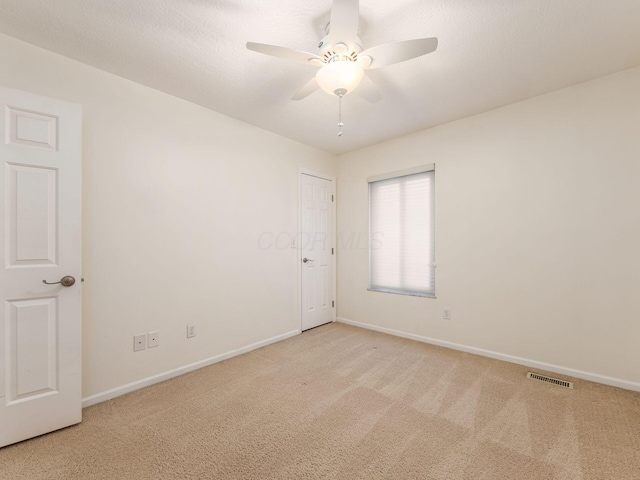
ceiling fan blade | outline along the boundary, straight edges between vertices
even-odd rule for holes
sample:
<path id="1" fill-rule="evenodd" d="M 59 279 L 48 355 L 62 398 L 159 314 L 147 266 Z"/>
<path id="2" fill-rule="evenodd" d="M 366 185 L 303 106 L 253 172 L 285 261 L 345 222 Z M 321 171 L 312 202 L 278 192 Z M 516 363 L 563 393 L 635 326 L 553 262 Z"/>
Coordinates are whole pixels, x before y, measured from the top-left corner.
<path id="1" fill-rule="evenodd" d="M 385 44 L 370 48 L 360 53 L 359 57 L 364 56 L 368 56 L 372 58 L 372 64 L 367 68 L 372 69 L 379 68 L 398 63 L 430 53 L 436 50 L 438 43 L 437 38 L 424 38 L 420 39 L 415 39 Z"/>
<path id="2" fill-rule="evenodd" d="M 382 99 L 382 95 L 378 88 L 371 79 L 364 75 L 360 84 L 353 92 L 371 103 L 376 103 Z"/>
<path id="3" fill-rule="evenodd" d="M 292 98 L 292 100 L 300 100 L 308 96 L 316 91 L 320 88 L 316 80 L 315 75 L 311 80 L 300 89 Z"/>
<path id="4" fill-rule="evenodd" d="M 354 45 L 356 41 L 358 31 L 359 15 L 359 0 L 333 0 L 329 29 L 329 36 L 330 42 L 334 45 L 337 43 L 343 43 L 350 47 Z"/>
<path id="5" fill-rule="evenodd" d="M 317 54 L 294 50 L 284 47 L 258 43 L 252 42 L 247 42 L 246 47 L 250 50 L 283 59 L 309 65 L 314 65 L 308 60 L 316 59 L 322 61 L 322 60 Z"/>

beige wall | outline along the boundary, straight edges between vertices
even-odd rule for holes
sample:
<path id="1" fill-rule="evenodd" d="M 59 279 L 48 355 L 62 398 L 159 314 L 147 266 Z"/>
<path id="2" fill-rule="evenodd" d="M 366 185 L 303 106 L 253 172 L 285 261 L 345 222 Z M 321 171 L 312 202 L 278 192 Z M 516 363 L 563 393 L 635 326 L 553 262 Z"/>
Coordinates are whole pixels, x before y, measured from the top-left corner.
<path id="1" fill-rule="evenodd" d="M 624 380 L 640 385 L 640 201 L 640 67 L 338 157 L 338 317 L 375 326 Z M 437 300 L 368 292 L 367 221 L 367 176 L 429 163 L 436 163 L 436 220 Z M 443 307 L 452 308 L 452 320 L 442 320 Z"/>
<path id="2" fill-rule="evenodd" d="M 297 224 L 298 167 L 304 167 L 333 175 L 335 157 L 195 105 L 5 36 L 0 35 L 0 84 L 84 105 L 83 185 L 84 191 L 83 274 L 87 280 L 83 287 L 84 397 L 89 396 L 299 329 L 297 286 L 297 255 L 294 249 L 260 249 L 257 242 L 262 232 L 296 232 Z M 133 353 L 133 334 L 160 330 L 160 347 Z M 198 333 L 194 339 L 186 339 L 186 323 L 196 324 Z"/>

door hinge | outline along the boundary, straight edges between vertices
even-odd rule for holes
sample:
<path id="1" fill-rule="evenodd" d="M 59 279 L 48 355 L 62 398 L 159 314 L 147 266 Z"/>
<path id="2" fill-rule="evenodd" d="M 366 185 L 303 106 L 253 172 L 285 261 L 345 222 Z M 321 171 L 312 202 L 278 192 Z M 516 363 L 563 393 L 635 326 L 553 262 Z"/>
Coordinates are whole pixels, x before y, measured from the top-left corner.
<path id="1" fill-rule="evenodd" d="M 331 249 L 331 254 L 334 255 L 334 248 Z"/>
<path id="2" fill-rule="evenodd" d="M 332 301 L 332 308 L 335 308 L 335 301 Z"/>
<path id="3" fill-rule="evenodd" d="M 334 195 L 332 195 L 332 202 L 334 202 Z"/>

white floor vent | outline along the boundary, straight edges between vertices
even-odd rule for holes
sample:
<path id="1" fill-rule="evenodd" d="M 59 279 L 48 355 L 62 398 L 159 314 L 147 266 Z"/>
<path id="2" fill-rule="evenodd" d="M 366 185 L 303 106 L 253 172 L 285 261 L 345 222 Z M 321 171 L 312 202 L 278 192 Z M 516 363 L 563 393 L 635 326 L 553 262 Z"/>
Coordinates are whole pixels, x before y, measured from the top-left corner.
<path id="1" fill-rule="evenodd" d="M 549 383 L 560 386 L 564 388 L 568 388 L 573 389 L 573 383 L 566 381 L 539 374 L 528 372 L 527 374 L 527 378 L 541 381 Z"/>

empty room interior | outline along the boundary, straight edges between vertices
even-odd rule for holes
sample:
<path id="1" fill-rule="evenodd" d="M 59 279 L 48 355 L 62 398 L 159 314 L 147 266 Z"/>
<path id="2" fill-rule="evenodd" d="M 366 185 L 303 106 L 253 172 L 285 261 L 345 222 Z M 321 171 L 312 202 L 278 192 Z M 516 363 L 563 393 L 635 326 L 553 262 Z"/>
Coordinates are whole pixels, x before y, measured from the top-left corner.
<path id="1" fill-rule="evenodd" d="M 640 480 L 640 3 L 636 0 L 426 0 L 233 1 L 229 0 L 0 0 L 0 292 L 0 479 L 481 479 Z"/>

